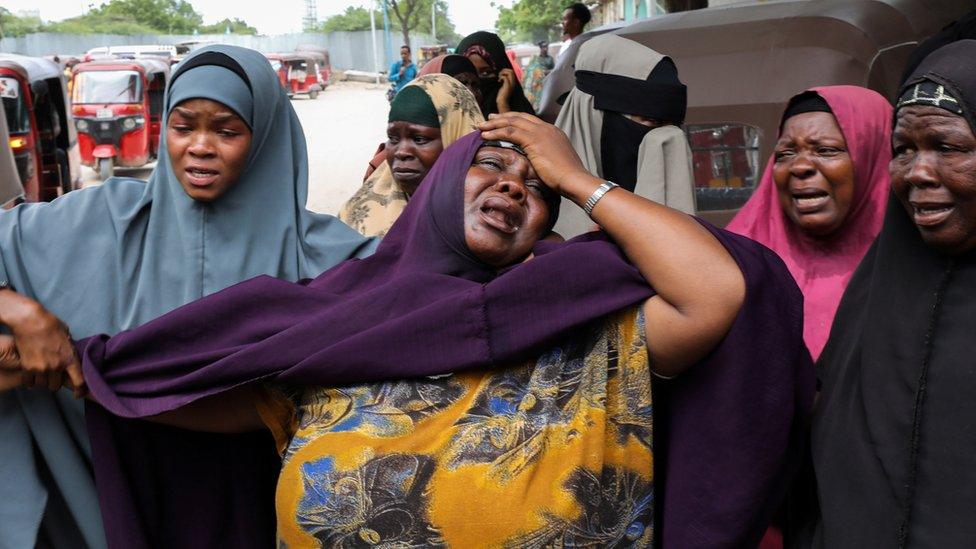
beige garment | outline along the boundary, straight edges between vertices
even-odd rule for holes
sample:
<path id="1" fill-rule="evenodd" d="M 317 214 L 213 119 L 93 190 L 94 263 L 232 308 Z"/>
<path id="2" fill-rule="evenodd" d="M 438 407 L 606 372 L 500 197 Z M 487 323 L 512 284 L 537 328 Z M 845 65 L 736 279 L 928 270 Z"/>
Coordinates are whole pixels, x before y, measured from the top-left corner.
<path id="1" fill-rule="evenodd" d="M 5 116 L 0 116 L 0 194 L 1 204 L 18 197 L 23 196 L 24 192 L 18 174 L 9 141 L 8 128 Z"/>
<path id="2" fill-rule="evenodd" d="M 343 205 L 338 216 L 341 220 L 365 236 L 384 236 L 406 206 L 408 198 L 394 180 L 388 163 L 384 162 L 364 183 L 362 187 Z M 437 112 L 440 124 L 442 145 L 446 148 L 455 141 L 473 131 L 484 119 L 475 98 L 467 88 L 452 77 L 442 74 L 429 74 L 413 80 L 408 86 L 419 86 L 430 98 Z"/>
<path id="3" fill-rule="evenodd" d="M 683 131 L 675 126 L 662 126 L 647 133 L 640 146 L 635 194 L 689 214 L 694 214 L 694 176 L 691 151 Z M 647 77 L 664 56 L 634 41 L 616 35 L 608 34 L 591 39 L 580 48 L 576 63 L 576 69 L 643 79 Z M 600 153 L 603 112 L 594 107 L 594 97 L 574 87 L 570 92 L 555 124 L 566 133 L 587 169 L 596 176 L 603 177 Z M 590 230 L 595 225 L 579 207 L 564 198 L 559 219 L 554 230 L 569 239 Z"/>

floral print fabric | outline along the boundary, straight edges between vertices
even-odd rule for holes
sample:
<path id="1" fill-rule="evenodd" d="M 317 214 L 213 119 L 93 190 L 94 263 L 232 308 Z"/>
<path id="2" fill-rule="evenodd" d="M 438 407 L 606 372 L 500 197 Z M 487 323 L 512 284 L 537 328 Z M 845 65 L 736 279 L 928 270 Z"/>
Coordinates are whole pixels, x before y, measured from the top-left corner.
<path id="1" fill-rule="evenodd" d="M 653 539 L 653 474 L 651 381 L 641 308 L 637 307 L 610 317 L 533 362 L 502 370 L 467 372 L 446 377 L 407 380 L 377 384 L 306 390 L 298 399 L 298 426 L 287 449 L 277 495 L 279 547 L 551 547 L 555 546 L 650 547 Z"/>

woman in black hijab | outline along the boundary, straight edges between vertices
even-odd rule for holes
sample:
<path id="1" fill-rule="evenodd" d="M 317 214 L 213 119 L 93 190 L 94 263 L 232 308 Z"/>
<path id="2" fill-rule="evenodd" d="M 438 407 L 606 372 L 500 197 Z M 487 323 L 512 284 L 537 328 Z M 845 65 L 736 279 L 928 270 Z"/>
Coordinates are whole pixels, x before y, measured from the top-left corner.
<path id="1" fill-rule="evenodd" d="M 976 340 L 973 323 L 976 312 L 976 69 L 976 40 L 961 40 L 935 51 L 918 66 L 901 91 L 896 106 L 891 173 L 892 194 L 881 233 L 857 270 L 841 302 L 829 340 L 820 361 L 822 392 L 813 424 L 812 453 L 820 511 L 802 537 L 802 545 L 818 547 L 976 547 L 976 383 Z"/>
<path id="2" fill-rule="evenodd" d="M 514 111 L 536 115 L 531 103 L 525 96 L 524 91 L 515 75 L 511 63 L 506 54 L 504 43 L 496 34 L 480 30 L 464 38 L 455 50 L 470 59 L 477 70 L 481 81 L 482 97 L 481 105 L 483 114 L 487 118 L 490 114 Z"/>

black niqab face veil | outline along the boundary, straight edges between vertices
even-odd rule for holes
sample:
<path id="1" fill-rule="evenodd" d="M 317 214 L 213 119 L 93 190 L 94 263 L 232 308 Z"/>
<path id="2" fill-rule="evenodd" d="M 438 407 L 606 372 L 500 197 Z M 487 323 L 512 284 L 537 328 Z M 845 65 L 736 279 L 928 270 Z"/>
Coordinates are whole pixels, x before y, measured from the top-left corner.
<path id="1" fill-rule="evenodd" d="M 970 547 L 976 545 L 976 521 L 971 520 L 976 504 L 976 466 L 976 369 L 972 366 L 976 350 L 973 323 L 976 313 L 976 253 L 948 257 L 927 246 L 899 201 L 891 197 L 881 234 L 856 271 L 839 306 L 830 338 L 820 360 L 822 390 L 812 434 L 812 453 L 820 508 L 808 532 L 815 545 L 827 547 Z M 943 103 L 947 111 L 960 113 L 975 130 L 972 105 L 976 104 L 976 40 L 963 40 L 937 50 L 921 63 L 899 95 L 902 105 Z"/>
<path id="2" fill-rule="evenodd" d="M 633 192 L 636 186 L 638 161 L 641 144 L 646 135 L 652 128 L 631 120 L 616 112 L 608 111 L 604 113 L 601 131 L 601 163 L 603 177 L 618 184 L 629 191 Z"/>
<path id="3" fill-rule="evenodd" d="M 467 36 L 461 41 L 456 49 L 458 53 L 467 56 L 476 54 L 483 58 L 495 71 L 496 76 L 480 79 L 483 98 L 481 108 L 486 119 L 489 114 L 498 113 L 497 98 L 501 85 L 497 77 L 497 72 L 506 69 L 513 69 L 511 63 L 506 54 L 505 45 L 496 34 L 484 31 L 480 31 Z M 509 98 L 509 108 L 515 112 L 522 112 L 535 115 L 534 109 L 526 97 L 520 83 L 516 79 L 515 86 Z"/>

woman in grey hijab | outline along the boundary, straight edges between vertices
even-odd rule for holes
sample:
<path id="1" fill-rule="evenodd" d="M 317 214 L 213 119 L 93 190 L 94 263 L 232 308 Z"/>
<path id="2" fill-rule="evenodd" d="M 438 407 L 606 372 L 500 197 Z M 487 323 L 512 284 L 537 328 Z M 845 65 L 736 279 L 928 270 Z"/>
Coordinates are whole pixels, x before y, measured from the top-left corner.
<path id="1" fill-rule="evenodd" d="M 11 289 L 0 290 L 0 320 L 9 325 L 22 360 L 31 343 L 20 336 L 11 311 L 20 308 L 26 297 L 34 300 L 63 322 L 73 337 L 117 332 L 142 324 L 183 304 L 263 273 L 292 281 L 316 275 L 349 257 L 371 253 L 374 244 L 332 217 L 307 212 L 307 151 L 301 125 L 273 70 L 261 53 L 233 46 L 209 46 L 194 53 L 177 67 L 167 94 L 165 129 L 159 161 L 148 182 L 115 177 L 101 186 L 72 192 L 49 204 L 22 205 L 0 215 L 0 281 L 8 281 Z M 82 404 L 66 392 L 31 391 L 20 388 L 0 395 L 0 547 L 33 547 L 37 545 L 102 547 L 106 545 L 93 481 Z M 243 135 L 250 138 L 236 173 L 224 164 L 227 143 Z"/>
<path id="2" fill-rule="evenodd" d="M 691 152 L 683 131 L 678 126 L 683 122 L 686 109 L 686 87 L 678 80 L 676 67 L 671 59 L 632 40 L 616 35 L 607 34 L 591 39 L 581 47 L 576 63 L 576 84 L 569 94 L 556 123 L 569 137 L 588 170 L 599 177 L 612 181 L 648 199 L 689 214 L 694 214 L 694 181 Z M 554 229 L 568 239 L 591 229 L 592 223 L 579 209 L 567 206 Z"/>

